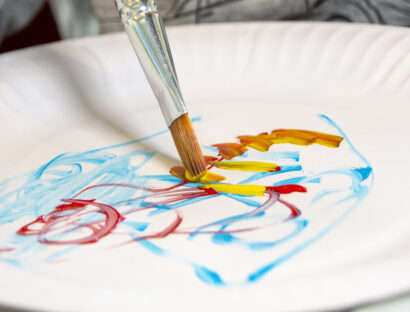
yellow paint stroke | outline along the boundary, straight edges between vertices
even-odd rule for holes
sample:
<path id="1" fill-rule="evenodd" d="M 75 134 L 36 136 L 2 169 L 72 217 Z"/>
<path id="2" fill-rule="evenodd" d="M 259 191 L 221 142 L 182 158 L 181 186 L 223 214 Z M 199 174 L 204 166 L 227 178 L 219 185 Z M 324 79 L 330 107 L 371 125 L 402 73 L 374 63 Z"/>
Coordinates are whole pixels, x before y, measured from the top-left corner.
<path id="1" fill-rule="evenodd" d="M 170 173 L 171 174 L 176 177 L 182 180 L 183 180 L 196 183 L 209 183 L 218 182 L 222 181 L 226 179 L 224 176 L 213 173 L 212 172 L 207 170 L 207 171 L 202 174 L 198 176 L 194 177 L 191 175 L 189 173 L 184 167 L 178 166 L 176 166 L 171 168 Z"/>
<path id="2" fill-rule="evenodd" d="M 264 162 L 248 161 L 208 161 L 208 163 L 220 169 L 229 170 L 247 171 L 258 172 L 271 172 L 278 171 L 281 169 L 280 168 L 277 164 L 273 163 Z"/>
<path id="3" fill-rule="evenodd" d="M 265 190 L 266 192 L 266 187 L 258 185 L 241 185 L 221 184 L 206 184 L 199 187 L 207 189 L 212 189 L 218 192 L 234 194 L 250 196 L 264 196 Z"/>

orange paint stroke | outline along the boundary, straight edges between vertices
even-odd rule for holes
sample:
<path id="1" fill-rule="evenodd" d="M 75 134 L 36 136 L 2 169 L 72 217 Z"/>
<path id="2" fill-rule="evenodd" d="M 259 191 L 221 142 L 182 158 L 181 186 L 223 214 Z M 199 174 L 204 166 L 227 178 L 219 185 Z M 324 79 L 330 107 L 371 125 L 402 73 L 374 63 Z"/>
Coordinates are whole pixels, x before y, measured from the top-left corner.
<path id="1" fill-rule="evenodd" d="M 224 159 L 229 160 L 237 156 L 243 155 L 248 149 L 247 147 L 241 144 L 237 143 L 224 143 L 220 144 L 216 144 L 212 145 L 212 146 L 217 148 L 219 152 L 219 155 L 223 157 Z"/>
<path id="2" fill-rule="evenodd" d="M 272 143 L 289 143 L 306 146 L 313 144 L 318 144 L 323 145 L 328 147 L 337 148 L 343 140 L 343 138 L 339 136 L 312 131 L 305 130 L 285 129 L 280 129 L 272 131 L 270 135 L 264 137 L 269 139 Z"/>
<path id="3" fill-rule="evenodd" d="M 270 141 L 264 138 L 260 135 L 256 136 L 246 135 L 242 135 L 244 136 L 239 136 L 237 137 L 242 145 L 248 146 L 259 151 L 266 152 L 267 152 L 272 144 Z"/>

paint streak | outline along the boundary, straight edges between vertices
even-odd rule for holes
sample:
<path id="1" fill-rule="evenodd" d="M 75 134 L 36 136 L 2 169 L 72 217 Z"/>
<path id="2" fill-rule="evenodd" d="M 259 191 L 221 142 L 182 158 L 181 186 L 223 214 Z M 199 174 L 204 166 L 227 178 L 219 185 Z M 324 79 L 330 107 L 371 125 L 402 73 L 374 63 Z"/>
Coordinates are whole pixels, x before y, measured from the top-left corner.
<path id="1" fill-rule="evenodd" d="M 280 167 L 277 164 L 273 163 L 262 162 L 248 161 L 208 161 L 208 163 L 217 168 L 225 170 L 251 171 L 252 172 L 269 172 L 280 171 Z"/>
<path id="2" fill-rule="evenodd" d="M 264 196 L 266 191 L 274 191 L 280 194 L 290 194 L 296 192 L 303 192 L 303 193 L 307 192 L 306 188 L 302 186 L 298 185 L 269 186 L 253 185 L 246 185 L 240 184 L 236 185 L 226 184 L 206 184 L 199 187 L 201 188 L 208 189 L 212 189 L 217 192 L 242 195 L 249 196 Z"/>
<path id="3" fill-rule="evenodd" d="M 106 204 L 98 203 L 93 200 L 63 199 L 62 201 L 68 203 L 56 207 L 54 211 L 39 217 L 18 230 L 16 234 L 23 235 L 37 235 L 40 243 L 52 245 L 88 244 L 97 242 L 103 237 L 109 234 L 114 230 L 118 223 L 125 219 L 114 208 Z M 57 239 L 66 236 L 71 233 L 77 233 L 85 229 L 91 233 L 85 237 L 67 240 Z M 94 221 L 81 224 L 81 220 L 90 213 L 96 213 L 103 216 L 103 221 Z M 46 238 L 52 232 L 57 232 L 56 238 L 52 239 Z M 95 208 L 87 212 L 87 207 Z M 38 228 L 32 229 L 33 225 Z"/>
<path id="4" fill-rule="evenodd" d="M 2 253 L 6 253 L 11 252 L 15 250 L 15 248 L 0 248 L 0 255 Z"/>
<path id="5" fill-rule="evenodd" d="M 256 149 L 256 150 L 265 152 L 269 150 L 270 146 L 274 144 L 280 144 L 287 143 L 304 146 L 315 144 L 319 144 L 328 147 L 337 148 L 343 140 L 343 137 L 314 131 L 290 129 L 278 129 L 273 131 L 269 134 L 265 132 L 255 136 L 247 135 L 237 136 L 241 144 Z"/>
<path id="6" fill-rule="evenodd" d="M 157 256 L 173 258 L 190 266 L 200 280 L 211 285 L 219 286 L 228 284 L 222 273 L 173 253 L 153 243 L 177 235 L 193 239 L 198 236 L 208 236 L 213 244 L 236 245 L 255 252 L 259 252 L 298 238 L 311 223 L 305 219 L 303 210 L 290 202 L 290 194 L 301 193 L 293 196 L 306 196 L 308 183 L 320 184 L 323 176 L 344 176 L 352 180 L 348 187 L 330 191 L 323 189 L 313 194 L 310 205 L 315 205 L 335 194 L 349 194 L 331 203 L 336 206 L 348 203 L 354 208 L 368 194 L 374 175 L 371 166 L 353 146 L 338 126 L 326 116 L 319 116 L 337 131 L 341 136 L 305 130 L 281 129 L 253 136 L 239 136 L 240 143 L 213 144 L 211 151 L 218 155 L 207 157 L 208 171 L 202 176 L 195 178 L 189 176 L 184 167 L 173 167 L 168 175 L 142 175 L 137 172 L 154 157 L 155 153 L 139 150 L 120 156 L 109 151 L 165 134 L 166 130 L 136 141 L 77 154 L 61 154 L 38 169 L 16 178 L 0 182 L 0 201 L 6 209 L 0 208 L 0 224 L 15 221 L 28 216 L 33 220 L 19 229 L 9 244 L 24 250 L 35 248 L 40 252 L 48 245 L 70 245 L 45 257 L 46 261 L 57 261 L 79 246 L 94 243 L 112 234 L 126 236 L 125 241 L 117 246 L 136 242 Z M 339 146 L 344 138 L 351 152 L 359 159 L 359 165 L 354 168 L 350 166 L 313 174 L 304 173 L 298 152 L 268 151 L 275 144 L 288 143 L 304 146 L 316 144 L 334 148 Z M 242 210 L 234 214 L 187 227 L 181 208 L 219 196 L 237 202 Z M 342 217 L 316 235 L 305 239 L 294 248 L 246 275 L 244 282 L 255 282 L 277 266 L 295 255 L 329 231 Z M 244 234 L 275 227 L 280 224 L 289 225 L 289 230 L 281 237 L 265 241 L 257 241 L 243 238 Z M 246 174 L 242 181 L 235 184 L 219 183 L 226 178 L 210 171 L 213 167 L 217 170 L 236 170 Z M 256 153 L 256 158 L 265 161 L 229 161 L 236 157 L 246 158 L 251 153 Z M 167 221 L 156 225 L 154 217 L 161 214 L 171 214 Z M 142 222 L 133 220 L 141 213 L 148 217 Z M 155 186 L 158 182 L 165 183 L 164 187 L 150 187 L 152 180 Z M 11 187 L 20 178 L 24 179 L 21 186 Z M 263 223 L 252 223 L 253 220 L 271 220 Z M 262 179 L 271 185 L 256 184 Z M 247 148 L 249 147 L 266 153 L 258 153 Z M 283 162 L 278 165 L 271 160 Z M 33 245 L 36 239 L 38 245 Z"/>
<path id="7" fill-rule="evenodd" d="M 296 192 L 300 192 L 304 193 L 308 190 L 304 187 L 300 185 L 292 184 L 284 184 L 286 185 L 276 186 L 268 186 L 267 185 L 266 190 L 271 191 L 275 191 L 281 194 L 290 194 Z"/>
<path id="8" fill-rule="evenodd" d="M 177 213 L 177 216 L 175 220 L 168 226 L 163 230 L 154 234 L 149 235 L 145 236 L 137 237 L 139 238 L 134 238 L 134 241 L 137 241 L 149 239 L 153 239 L 164 238 L 173 233 L 174 233 L 179 226 L 182 222 L 183 220 L 181 216 Z"/>
<path id="9" fill-rule="evenodd" d="M 225 177 L 211 172 L 208 170 L 204 173 L 201 175 L 196 177 L 192 177 L 188 171 L 183 167 L 179 166 L 175 166 L 171 168 L 170 173 L 171 174 L 176 177 L 187 182 L 208 183 L 217 182 L 222 181 L 226 179 Z"/>
<path id="10" fill-rule="evenodd" d="M 238 136 L 238 140 L 239 139 L 241 144 L 245 146 L 247 146 L 262 152 L 267 152 L 273 143 L 261 136 L 243 135 L 242 136 Z"/>
<path id="11" fill-rule="evenodd" d="M 222 156 L 224 158 L 222 159 L 230 160 L 235 157 L 243 155 L 248 149 L 244 145 L 237 143 L 224 143 L 220 144 L 215 144 L 211 146 L 218 148 L 218 154 Z"/>
<path id="12" fill-rule="evenodd" d="M 208 189 L 212 189 L 217 192 L 218 192 L 243 195 L 248 196 L 263 196 L 266 191 L 266 187 L 258 185 L 242 185 L 220 184 L 205 184 L 207 185 L 202 185 L 201 188 Z"/>
<path id="13" fill-rule="evenodd" d="M 314 131 L 303 130 L 289 129 L 279 129 L 273 130 L 270 134 L 262 133 L 258 136 L 274 144 L 289 143 L 297 145 L 306 146 L 314 144 L 322 145 L 328 147 L 337 148 L 343 140 L 343 137 Z"/>

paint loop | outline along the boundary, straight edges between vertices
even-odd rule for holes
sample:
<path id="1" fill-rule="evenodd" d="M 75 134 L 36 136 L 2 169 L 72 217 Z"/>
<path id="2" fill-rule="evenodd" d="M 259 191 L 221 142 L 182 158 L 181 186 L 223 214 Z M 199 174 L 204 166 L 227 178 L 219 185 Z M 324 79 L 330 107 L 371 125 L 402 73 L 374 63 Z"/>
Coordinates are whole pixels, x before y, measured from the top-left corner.
<path id="1" fill-rule="evenodd" d="M 124 220 L 117 210 L 107 204 L 98 203 L 93 200 L 86 200 L 68 199 L 63 201 L 70 203 L 57 206 L 54 211 L 38 218 L 18 230 L 18 235 L 38 235 L 39 242 L 44 244 L 59 245 L 85 244 L 94 243 L 103 237 L 111 233 L 120 221 Z M 97 219 L 89 220 L 91 215 L 99 214 Z M 77 237 L 83 232 L 88 233 L 83 237 Z M 72 233 L 75 238 L 71 239 L 66 237 L 72 237 Z M 50 235 L 55 238 L 49 238 Z"/>

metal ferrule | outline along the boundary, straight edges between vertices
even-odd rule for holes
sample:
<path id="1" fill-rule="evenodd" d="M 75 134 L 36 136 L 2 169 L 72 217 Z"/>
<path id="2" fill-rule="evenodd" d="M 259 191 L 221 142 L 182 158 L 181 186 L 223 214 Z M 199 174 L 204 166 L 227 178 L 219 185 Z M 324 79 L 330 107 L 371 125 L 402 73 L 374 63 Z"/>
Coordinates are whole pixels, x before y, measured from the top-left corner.
<path id="1" fill-rule="evenodd" d="M 118 9 L 124 28 L 128 35 L 147 78 L 158 101 L 168 126 L 169 127 L 175 119 L 188 112 L 187 111 L 180 89 L 168 41 L 160 15 L 158 14 L 157 7 L 154 0 L 114 0 Z"/>

